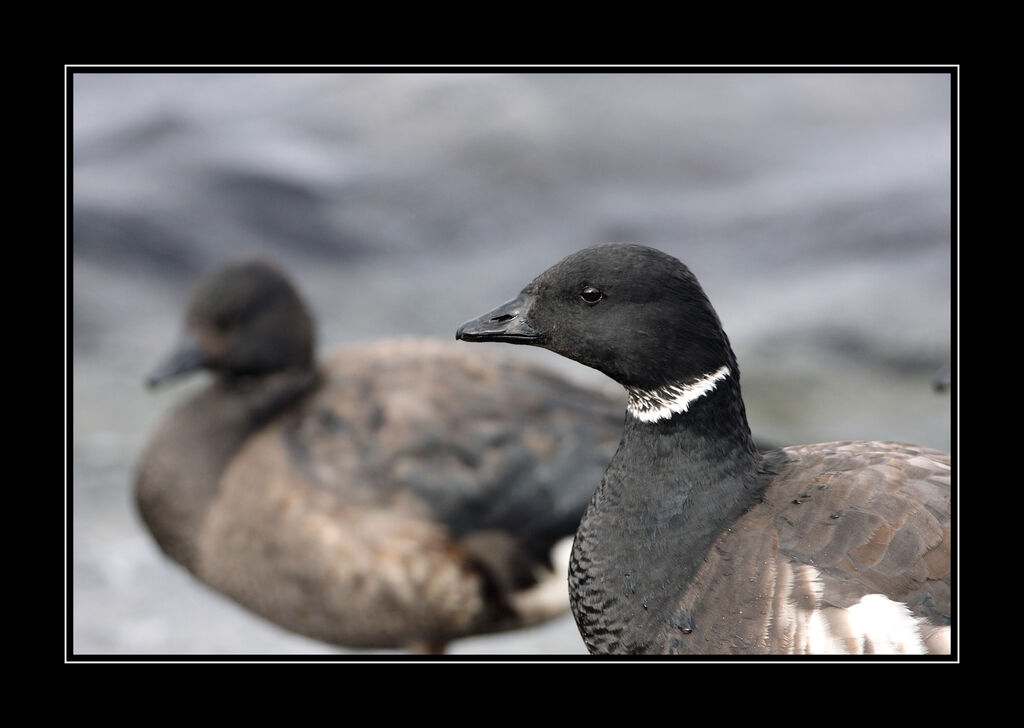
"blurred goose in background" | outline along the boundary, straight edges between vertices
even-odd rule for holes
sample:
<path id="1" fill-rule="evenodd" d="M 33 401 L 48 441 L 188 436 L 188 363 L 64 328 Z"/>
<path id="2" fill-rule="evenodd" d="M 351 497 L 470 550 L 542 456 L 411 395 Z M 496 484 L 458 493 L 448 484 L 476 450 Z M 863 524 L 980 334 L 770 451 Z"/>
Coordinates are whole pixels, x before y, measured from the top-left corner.
<path id="1" fill-rule="evenodd" d="M 212 383 L 171 412 L 153 434 L 138 462 L 136 488 L 138 512 L 162 551 L 209 586 L 287 630 L 336 645 L 364 649 L 394 648 L 441 653 L 449 642 L 462 637 L 529 626 L 568 612 L 566 569 L 553 569 L 550 552 L 574 533 L 596 480 L 610 461 L 622 431 L 622 401 L 576 385 L 542 368 L 467 351 L 461 345 L 433 340 L 386 340 L 349 348 L 316 365 L 314 361 L 314 323 L 298 293 L 280 270 L 260 260 L 244 260 L 224 267 L 201 281 L 188 304 L 182 341 L 148 379 L 152 386 L 203 368 L 213 375 Z"/>
<path id="2" fill-rule="evenodd" d="M 591 653 L 734 654 L 951 653 L 951 456 L 929 448 L 890 442 L 838 442 L 788 447 L 763 454 L 755 447 L 746 418 L 736 358 L 716 314 L 694 275 L 678 259 L 649 247 L 607 243 L 576 252 L 537 277 L 515 299 L 460 327 L 456 337 L 466 341 L 495 341 L 540 346 L 601 371 L 625 387 L 628 401 L 623 438 L 579 526 L 572 552 L 569 580 L 573 615 Z"/>

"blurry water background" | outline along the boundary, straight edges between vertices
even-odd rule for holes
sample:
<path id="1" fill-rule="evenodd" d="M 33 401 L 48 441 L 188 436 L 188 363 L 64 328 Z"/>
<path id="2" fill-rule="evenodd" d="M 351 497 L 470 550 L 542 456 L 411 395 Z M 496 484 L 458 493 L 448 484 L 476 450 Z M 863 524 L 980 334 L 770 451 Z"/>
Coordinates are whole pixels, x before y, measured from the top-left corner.
<path id="1" fill-rule="evenodd" d="M 348 654 L 280 630 L 206 588 L 160 554 L 136 517 L 131 496 L 132 468 L 145 439 L 172 404 L 196 391 L 205 378 L 150 393 L 141 381 L 179 330 L 183 303 L 199 274 L 242 253 L 269 256 L 290 271 L 317 316 L 321 352 L 371 338 L 408 334 L 453 338 L 457 325 L 514 296 L 532 277 L 579 247 L 610 240 L 644 243 L 674 253 L 695 271 L 716 307 L 739 357 L 750 423 L 759 439 L 779 444 L 880 437 L 951 449 L 952 394 L 933 391 L 932 376 L 956 357 L 952 346 L 951 77 L 948 72 L 589 72 L 238 72 L 121 72 L 115 68 L 71 74 L 71 341 L 69 504 L 71 531 L 69 649 L 74 655 Z M 538 629 L 465 640 L 453 645 L 453 654 L 584 654 L 575 626 L 569 616 Z M 585 381 L 608 386 L 603 376 L 543 350 L 489 344 L 502 355 L 531 358 Z"/>

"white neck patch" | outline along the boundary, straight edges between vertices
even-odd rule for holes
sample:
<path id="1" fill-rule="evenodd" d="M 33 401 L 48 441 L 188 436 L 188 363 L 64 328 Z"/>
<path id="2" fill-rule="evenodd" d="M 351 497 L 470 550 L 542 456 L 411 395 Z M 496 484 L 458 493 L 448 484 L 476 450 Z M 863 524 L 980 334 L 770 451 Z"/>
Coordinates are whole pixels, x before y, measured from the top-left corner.
<path id="1" fill-rule="evenodd" d="M 693 402 L 714 390 L 719 381 L 730 375 L 729 366 L 723 366 L 716 371 L 687 384 L 668 385 L 651 391 L 626 386 L 628 397 L 627 411 L 636 418 L 644 422 L 654 422 L 671 418 L 674 414 L 685 412 Z"/>

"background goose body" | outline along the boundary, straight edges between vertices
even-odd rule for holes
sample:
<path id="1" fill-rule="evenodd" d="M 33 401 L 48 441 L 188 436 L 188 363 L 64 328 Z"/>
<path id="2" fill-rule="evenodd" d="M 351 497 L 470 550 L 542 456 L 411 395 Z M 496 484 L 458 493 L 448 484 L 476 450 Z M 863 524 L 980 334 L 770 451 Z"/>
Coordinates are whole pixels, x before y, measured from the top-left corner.
<path id="1" fill-rule="evenodd" d="M 542 346 L 606 373 L 625 387 L 629 397 L 622 440 L 581 521 L 573 547 L 569 578 L 573 615 L 590 652 L 600 654 L 748 654 L 949 653 L 951 649 L 951 456 L 928 448 L 889 442 L 841 442 L 789 447 L 761 453 L 754 445 L 747 422 L 735 356 L 714 310 L 693 274 L 674 257 L 644 246 L 608 243 L 574 253 L 535 279 L 514 300 L 460 327 L 456 338 Z"/>
<path id="2" fill-rule="evenodd" d="M 459 637 L 526 626 L 563 614 L 569 608 L 563 573 L 553 573 L 548 552 L 574 531 L 596 478 L 611 458 L 622 425 L 621 404 L 526 363 L 470 355 L 448 342 L 409 338 L 348 347 L 313 367 L 307 354 L 294 354 L 295 361 L 237 375 L 209 357 L 173 355 L 171 360 L 210 368 L 219 375 L 209 386 L 170 415 L 153 436 L 138 465 L 137 494 L 140 514 L 162 549 L 208 585 L 285 628 L 329 643 L 360 648 L 404 648 L 435 652 Z M 219 342 L 213 305 L 194 312 L 187 327 L 209 352 L 239 348 Z M 263 285 L 254 285 L 242 309 L 279 306 Z M 270 340 L 286 316 L 275 314 L 245 335 Z M 263 263 L 245 262 L 246 278 L 282 275 Z M 195 301 L 225 283 L 215 275 L 199 287 Z M 231 326 L 245 328 L 248 314 L 225 317 Z M 177 365 L 157 368 L 158 380 L 178 372 Z M 280 342 L 267 348 L 288 352 Z"/>

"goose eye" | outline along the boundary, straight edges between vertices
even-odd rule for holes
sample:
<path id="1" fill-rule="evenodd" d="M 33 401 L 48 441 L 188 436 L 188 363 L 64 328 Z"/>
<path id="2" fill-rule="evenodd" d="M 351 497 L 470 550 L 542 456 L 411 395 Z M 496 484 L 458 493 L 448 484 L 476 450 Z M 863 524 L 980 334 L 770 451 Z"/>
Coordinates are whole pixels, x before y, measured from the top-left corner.
<path id="1" fill-rule="evenodd" d="M 225 332 L 230 328 L 231 324 L 230 318 L 226 316 L 217 316 L 212 320 L 213 327 L 219 332 Z"/>
<path id="2" fill-rule="evenodd" d="M 217 331 L 222 333 L 236 327 L 241 317 L 235 312 L 228 311 L 219 313 L 214 317 L 212 322 L 214 327 Z"/>
<path id="3" fill-rule="evenodd" d="M 603 293 L 598 289 L 591 286 L 586 286 L 580 293 L 581 298 L 588 303 L 596 303 L 603 298 Z"/>

